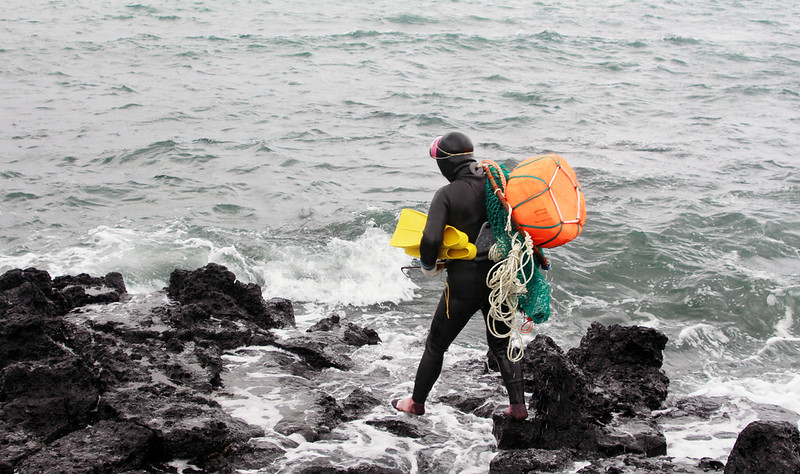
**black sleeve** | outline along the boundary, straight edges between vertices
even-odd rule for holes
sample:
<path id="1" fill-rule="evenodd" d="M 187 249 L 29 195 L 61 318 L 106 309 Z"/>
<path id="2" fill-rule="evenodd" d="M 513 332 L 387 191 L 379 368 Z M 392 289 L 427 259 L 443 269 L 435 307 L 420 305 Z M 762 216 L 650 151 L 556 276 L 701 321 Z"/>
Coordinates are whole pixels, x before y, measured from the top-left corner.
<path id="1" fill-rule="evenodd" d="M 443 239 L 444 228 L 448 221 L 449 209 L 449 204 L 445 186 L 437 191 L 432 200 L 429 210 L 426 224 L 420 244 L 420 261 L 425 268 L 434 268 Z"/>

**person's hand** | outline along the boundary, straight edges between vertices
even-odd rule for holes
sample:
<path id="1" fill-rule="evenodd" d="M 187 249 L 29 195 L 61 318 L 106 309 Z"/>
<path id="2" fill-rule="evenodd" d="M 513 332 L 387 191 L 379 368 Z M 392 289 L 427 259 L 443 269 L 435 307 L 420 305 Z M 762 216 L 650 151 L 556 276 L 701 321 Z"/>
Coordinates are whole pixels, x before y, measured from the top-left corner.
<path id="1" fill-rule="evenodd" d="M 443 260 L 437 260 L 434 268 L 430 269 L 424 268 L 421 264 L 420 268 L 423 274 L 428 277 L 433 277 L 439 275 L 444 268 L 446 268 L 446 262 Z"/>

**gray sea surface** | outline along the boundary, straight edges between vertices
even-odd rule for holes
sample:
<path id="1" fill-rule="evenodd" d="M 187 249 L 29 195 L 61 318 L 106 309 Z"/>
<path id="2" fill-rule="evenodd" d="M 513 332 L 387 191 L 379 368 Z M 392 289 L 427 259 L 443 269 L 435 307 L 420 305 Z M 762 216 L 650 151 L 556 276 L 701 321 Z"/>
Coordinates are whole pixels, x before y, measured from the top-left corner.
<path id="1" fill-rule="evenodd" d="M 556 152 L 574 167 L 587 200 L 588 218 L 582 236 L 549 252 L 553 315 L 535 331 L 552 336 L 565 350 L 576 345 L 592 321 L 653 326 L 669 336 L 664 363 L 673 394 L 719 395 L 742 401 L 742 414 L 730 423 L 732 432 L 751 422 L 747 403 L 769 402 L 800 413 L 800 152 L 800 5 L 766 1 L 520 1 L 339 2 L 228 0 L 116 2 L 109 0 L 3 0 L 0 29 L 0 271 L 36 266 L 54 275 L 121 271 L 132 293 L 147 294 L 164 287 L 173 268 L 193 269 L 211 262 L 226 264 L 242 281 L 262 284 L 265 296 L 293 299 L 301 329 L 334 312 L 378 330 L 385 344 L 356 353 L 364 368 L 357 374 L 331 374 L 331 391 L 340 395 L 375 378 L 386 400 L 408 393 L 429 320 L 444 283 L 399 271 L 411 258 L 387 245 L 402 207 L 425 211 L 435 190 L 446 183 L 426 153 L 432 138 L 455 129 L 472 137 L 478 157 L 512 166 L 531 156 Z M 367 459 L 414 472 L 423 458 L 450 472 L 484 472 L 495 450 L 489 421 L 456 415 L 443 406 L 426 428 L 443 434 L 438 446 L 409 444 L 384 455 L 398 441 L 365 425 L 353 427 L 354 450 Z M 230 356 L 231 411 L 270 430 L 281 416 L 264 408 L 285 396 L 254 388 L 254 349 Z M 690 459 L 703 449 L 723 461 L 734 440 L 710 432 L 702 443 L 688 433 L 669 433 L 670 454 Z M 486 350 L 481 319 L 475 317 L 449 354 L 446 365 L 479 356 Z M 326 456 L 344 466 L 350 461 L 346 450 L 309 442 L 293 453 L 293 466 Z M 467 389 L 454 373 L 445 373 L 432 395 Z"/>

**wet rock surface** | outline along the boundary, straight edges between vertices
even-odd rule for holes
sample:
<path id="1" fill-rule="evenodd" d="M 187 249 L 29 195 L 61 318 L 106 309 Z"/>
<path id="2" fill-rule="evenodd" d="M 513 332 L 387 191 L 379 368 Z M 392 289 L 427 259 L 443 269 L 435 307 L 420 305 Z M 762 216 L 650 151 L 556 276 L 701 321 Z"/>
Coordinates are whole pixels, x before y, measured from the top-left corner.
<path id="1" fill-rule="evenodd" d="M 526 347 L 523 365 L 527 390 L 532 394 L 529 403 L 530 416 L 526 421 L 514 422 L 501 415 L 495 415 L 495 436 L 501 449 L 570 449 L 609 456 L 632 453 L 653 456 L 666 454 L 666 439 L 649 412 L 658 407 L 666 400 L 668 380 L 661 369 L 666 337 L 652 329 L 639 327 L 603 326 L 594 322 L 578 347 L 565 353 L 547 336 L 539 335 Z"/>
<path id="2" fill-rule="evenodd" d="M 655 329 L 641 327 L 605 326 L 593 322 L 578 347 L 565 352 L 548 336 L 539 335 L 526 346 L 523 362 L 526 390 L 531 393 L 528 420 L 512 421 L 498 411 L 493 415 L 494 433 L 501 451 L 492 463 L 491 472 L 559 472 L 578 463 L 586 464 L 578 473 L 705 472 L 723 469 L 724 465 L 712 459 L 704 459 L 696 465 L 674 462 L 667 454 L 667 442 L 662 423 L 671 424 L 711 419 L 720 412 L 723 401 L 705 397 L 694 397 L 667 401 L 669 381 L 661 368 L 667 338 Z M 792 423 L 768 422 L 751 442 L 738 440 L 736 445 L 742 444 L 746 459 L 739 460 L 733 453 L 724 472 L 750 472 L 796 472 L 777 461 L 766 462 L 765 458 L 796 459 L 796 435 L 790 434 Z M 797 416 L 777 408 L 764 407 L 760 416 L 797 420 Z M 734 467 L 751 461 L 761 466 Z"/>
<path id="3" fill-rule="evenodd" d="M 232 472 L 235 468 L 262 468 L 284 452 L 282 446 L 262 440 L 263 430 L 232 417 L 212 398 L 220 383 L 224 351 L 244 346 L 278 344 L 271 329 L 295 326 L 291 301 L 281 299 L 263 300 L 259 286 L 239 283 L 233 274 L 220 265 L 210 264 L 195 271 L 175 270 L 165 294 L 132 312 L 116 304 L 128 297 L 122 276 L 114 273 L 101 278 L 84 275 L 51 278 L 49 273 L 34 269 L 10 271 L 0 277 L 0 472 L 123 472 L 133 470 L 173 472 L 168 463 L 179 459 L 210 472 Z M 297 341 L 282 345 L 296 357 L 289 366 L 296 372 L 319 370 L 332 347 L 378 343 L 377 333 L 338 321 L 339 331 L 327 330 L 324 338 Z M 287 430 L 318 440 L 347 417 L 356 417 L 377 402 L 364 392 L 354 394 L 343 407 L 330 396 L 318 391 L 313 402 L 319 417 L 287 422 Z"/>
<path id="4" fill-rule="evenodd" d="M 331 368 L 348 372 L 354 364 L 349 355 L 358 347 L 381 343 L 378 333 L 331 315 L 305 332 L 282 338 L 275 332 L 296 327 L 291 301 L 278 298 L 265 301 L 258 285 L 240 283 L 224 266 L 211 264 L 196 270 L 175 270 L 164 293 L 144 296 L 131 306 L 122 276 L 114 272 L 100 278 L 87 275 L 55 277 L 37 269 L 13 270 L 0 276 L 0 474 L 16 472 L 177 472 L 174 462 L 181 461 L 205 472 L 235 472 L 239 470 L 267 470 L 302 438 L 305 442 L 336 441 L 339 424 L 360 421 L 398 438 L 415 439 L 430 436 L 406 416 L 374 417 L 373 409 L 386 402 L 375 397 L 368 386 L 358 387 L 337 400 L 314 382 L 314 375 Z M 666 454 L 663 424 L 711 417 L 720 409 L 717 400 L 700 397 L 667 401 L 668 380 L 661 369 L 666 336 L 651 328 L 592 325 L 578 347 L 565 352 L 546 336 L 538 336 L 526 347 L 524 365 L 530 415 L 524 422 L 507 420 L 493 400 L 503 399 L 502 393 L 488 387 L 484 392 L 443 394 L 438 400 L 466 414 L 493 419 L 498 451 L 487 470 L 500 473 L 531 472 L 707 472 L 724 468 L 711 458 L 689 467 L 672 461 Z M 274 429 L 283 438 L 266 438 L 264 431 L 228 414 L 215 399 L 221 388 L 225 352 L 247 346 L 272 347 L 261 360 L 259 371 L 275 374 L 282 386 L 291 385 L 303 410 L 285 415 Z M 797 428 L 784 420 L 792 414 L 766 410 L 770 421 L 748 426 L 741 434 L 724 472 L 796 472 L 800 458 Z M 302 467 L 303 472 L 400 472 L 395 468 L 361 463 L 347 468 L 324 465 Z M 492 361 L 457 361 L 451 369 L 472 377 L 493 377 Z"/>
<path id="5" fill-rule="evenodd" d="M 783 421 L 756 421 L 749 424 L 740 434 L 732 450 L 724 470 L 724 474 L 765 473 L 777 474 L 782 473 L 800 473 L 800 433 L 796 424 Z"/>

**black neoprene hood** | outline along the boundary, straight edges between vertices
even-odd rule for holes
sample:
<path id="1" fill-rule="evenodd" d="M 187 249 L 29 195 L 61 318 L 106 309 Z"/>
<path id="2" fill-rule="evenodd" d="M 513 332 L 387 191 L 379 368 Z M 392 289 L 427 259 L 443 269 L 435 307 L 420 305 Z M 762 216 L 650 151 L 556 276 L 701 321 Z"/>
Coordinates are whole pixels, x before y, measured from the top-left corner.
<path id="1" fill-rule="evenodd" d="M 441 173 L 448 181 L 452 182 L 463 167 L 467 166 L 476 161 L 473 154 L 473 146 L 471 141 L 467 136 L 460 132 L 450 132 L 442 137 L 438 142 L 437 148 L 430 153 L 436 153 L 436 161 Z"/>
<path id="2" fill-rule="evenodd" d="M 467 136 L 460 132 L 450 132 L 445 135 L 439 140 L 435 158 L 445 158 L 451 155 L 456 154 L 470 153 L 474 151 L 473 145 L 471 141 Z"/>

